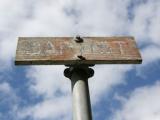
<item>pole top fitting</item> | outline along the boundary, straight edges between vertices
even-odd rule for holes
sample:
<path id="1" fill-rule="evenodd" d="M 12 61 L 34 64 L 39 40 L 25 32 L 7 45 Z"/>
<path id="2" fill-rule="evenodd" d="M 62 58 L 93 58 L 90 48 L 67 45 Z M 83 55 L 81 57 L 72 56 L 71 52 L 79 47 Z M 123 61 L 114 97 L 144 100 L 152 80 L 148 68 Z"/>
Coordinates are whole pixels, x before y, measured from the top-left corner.
<path id="1" fill-rule="evenodd" d="M 76 73 L 77 74 L 79 74 L 79 76 L 83 76 L 86 80 L 87 79 L 93 76 L 94 74 L 94 70 L 92 68 L 86 67 L 68 67 L 70 68 L 66 68 L 64 71 L 64 76 L 71 79 L 72 75 Z"/>
<path id="2" fill-rule="evenodd" d="M 80 35 L 78 35 L 75 37 L 75 41 L 78 43 L 79 43 L 83 42 L 83 38 L 80 37 Z"/>

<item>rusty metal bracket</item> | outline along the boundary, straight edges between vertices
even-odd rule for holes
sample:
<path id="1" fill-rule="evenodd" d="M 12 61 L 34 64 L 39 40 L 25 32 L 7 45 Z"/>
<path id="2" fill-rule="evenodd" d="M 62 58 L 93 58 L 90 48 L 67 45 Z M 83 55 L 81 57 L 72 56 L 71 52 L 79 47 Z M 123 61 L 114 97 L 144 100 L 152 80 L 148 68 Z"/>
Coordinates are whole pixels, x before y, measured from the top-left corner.
<path id="1" fill-rule="evenodd" d="M 80 37 L 80 35 L 77 35 L 74 40 L 78 43 L 82 43 L 83 42 L 83 38 Z"/>
<path id="2" fill-rule="evenodd" d="M 80 55 L 76 56 L 81 60 L 86 60 L 86 58 L 84 56 Z"/>

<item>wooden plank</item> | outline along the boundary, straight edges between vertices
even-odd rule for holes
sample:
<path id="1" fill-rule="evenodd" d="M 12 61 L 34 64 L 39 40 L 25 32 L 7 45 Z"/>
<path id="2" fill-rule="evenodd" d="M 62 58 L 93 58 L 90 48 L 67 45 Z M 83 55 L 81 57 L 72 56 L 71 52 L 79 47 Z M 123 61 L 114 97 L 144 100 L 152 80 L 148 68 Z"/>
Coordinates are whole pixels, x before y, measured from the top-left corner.
<path id="1" fill-rule="evenodd" d="M 133 37 L 85 37 L 83 38 L 83 42 L 76 42 L 74 37 L 20 37 L 18 41 L 18 45 L 17 47 L 15 64 L 18 65 L 52 65 L 63 64 L 67 65 L 84 64 L 140 64 L 142 61 L 142 59 Z"/>

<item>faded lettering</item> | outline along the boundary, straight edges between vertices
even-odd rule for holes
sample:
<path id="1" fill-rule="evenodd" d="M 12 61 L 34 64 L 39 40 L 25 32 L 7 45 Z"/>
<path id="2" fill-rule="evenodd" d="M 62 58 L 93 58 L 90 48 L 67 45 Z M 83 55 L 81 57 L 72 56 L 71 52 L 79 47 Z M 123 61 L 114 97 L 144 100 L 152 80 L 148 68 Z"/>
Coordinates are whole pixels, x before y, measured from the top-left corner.
<path id="1" fill-rule="evenodd" d="M 73 51 L 78 50 L 80 55 L 85 54 L 102 54 L 106 55 L 113 54 L 121 54 L 121 55 L 125 54 L 125 42 L 118 41 L 110 43 L 106 41 L 96 42 L 87 42 L 85 45 L 84 43 L 80 44 L 74 44 L 70 42 L 63 42 L 56 46 L 56 42 L 54 45 L 54 41 L 41 42 L 37 41 L 26 41 L 22 44 L 24 44 L 24 46 L 20 48 L 23 53 L 23 54 L 35 56 L 34 55 L 48 56 L 53 55 L 62 55 L 66 53 L 68 51 Z"/>
<path id="2" fill-rule="evenodd" d="M 64 43 L 60 44 L 59 51 L 58 50 L 59 55 L 63 55 L 65 51 L 66 52 L 69 51 L 71 51 L 69 50 L 74 51 L 74 47 L 73 44 L 71 44 L 67 42 L 62 42 Z"/>
<path id="3" fill-rule="evenodd" d="M 51 41 L 47 41 L 47 44 L 44 51 L 45 51 L 45 53 L 50 55 L 51 54 L 57 54 L 57 50 L 56 50 L 54 45 Z"/>
<path id="4" fill-rule="evenodd" d="M 122 54 L 120 55 L 125 54 L 124 51 L 124 44 L 126 43 L 122 42 L 116 42 L 117 45 L 118 43 L 120 54 Z"/>
<path id="5" fill-rule="evenodd" d="M 23 53 L 26 54 L 35 55 L 39 55 L 40 53 L 40 43 L 38 42 L 33 42 L 27 41 L 29 42 L 25 42 L 23 47 L 20 48 Z"/>
<path id="6" fill-rule="evenodd" d="M 96 43 L 86 44 L 82 45 L 81 50 L 83 53 L 88 54 L 94 53 L 95 54 L 110 54 L 112 51 L 110 47 L 108 46 L 106 42 L 99 42 L 101 43 Z"/>

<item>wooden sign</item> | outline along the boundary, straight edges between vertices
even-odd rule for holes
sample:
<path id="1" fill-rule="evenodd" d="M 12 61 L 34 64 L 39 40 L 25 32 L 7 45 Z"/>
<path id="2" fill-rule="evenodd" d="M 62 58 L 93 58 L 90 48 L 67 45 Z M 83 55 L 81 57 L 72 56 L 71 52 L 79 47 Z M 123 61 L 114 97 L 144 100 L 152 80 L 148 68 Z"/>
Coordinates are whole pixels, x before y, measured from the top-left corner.
<path id="1" fill-rule="evenodd" d="M 141 57 L 133 37 L 87 37 L 81 38 L 80 37 L 81 41 L 77 41 L 77 39 L 72 37 L 20 37 L 18 41 L 18 45 L 17 47 L 15 64 L 18 65 L 51 65 L 62 64 L 66 65 L 85 64 L 140 64 L 142 61 Z"/>

